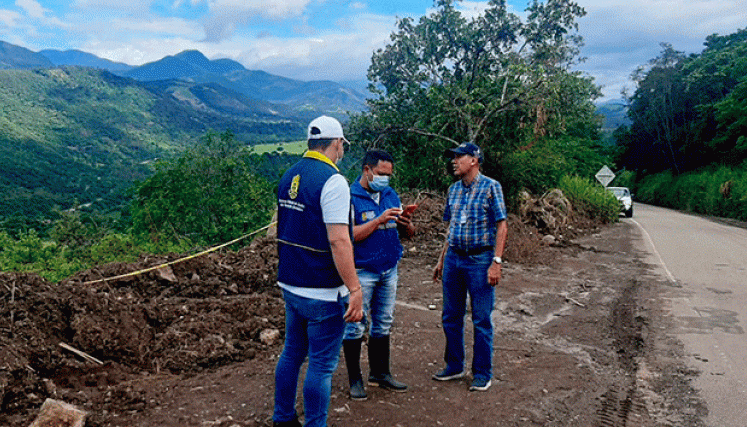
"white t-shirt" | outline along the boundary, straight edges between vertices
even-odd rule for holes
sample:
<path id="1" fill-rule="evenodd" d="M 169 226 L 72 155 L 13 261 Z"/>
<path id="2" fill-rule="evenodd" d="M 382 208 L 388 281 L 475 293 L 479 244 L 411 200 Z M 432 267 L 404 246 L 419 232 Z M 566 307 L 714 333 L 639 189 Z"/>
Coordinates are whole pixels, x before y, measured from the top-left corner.
<path id="1" fill-rule="evenodd" d="M 350 218 L 350 189 L 347 181 L 341 174 L 335 174 L 328 179 L 325 183 L 322 190 L 320 200 L 324 224 L 349 224 Z M 279 286 L 285 290 L 300 296 L 307 298 L 328 301 L 337 301 L 339 296 L 347 296 L 349 292 L 346 286 L 342 285 L 337 288 L 314 288 L 298 287 L 292 286 L 279 282 Z"/>

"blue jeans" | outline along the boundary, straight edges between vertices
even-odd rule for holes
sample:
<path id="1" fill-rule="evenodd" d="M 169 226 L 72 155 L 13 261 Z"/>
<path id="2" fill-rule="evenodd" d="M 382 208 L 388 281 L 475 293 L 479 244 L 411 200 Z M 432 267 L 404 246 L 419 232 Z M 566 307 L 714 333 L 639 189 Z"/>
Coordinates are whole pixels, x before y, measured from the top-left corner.
<path id="1" fill-rule="evenodd" d="M 488 283 L 487 272 L 493 260 L 493 251 L 489 250 L 475 255 L 460 255 L 449 249 L 445 255 L 443 270 L 443 310 L 442 319 L 446 342 L 446 346 L 444 359 L 448 370 L 455 372 L 463 372 L 465 353 L 464 346 L 464 320 L 466 309 L 466 300 L 468 292 L 470 296 L 474 336 L 472 371 L 474 378 L 492 379 L 493 329 L 491 316 L 495 299 L 494 288 Z"/>
<path id="2" fill-rule="evenodd" d="M 381 337 L 389 335 L 393 320 L 398 280 L 398 268 L 396 266 L 388 270 L 378 273 L 362 269 L 357 269 L 357 274 L 362 287 L 363 313 L 363 318 L 360 322 L 346 323 L 344 338 L 345 340 L 362 338 L 367 328 L 371 337 Z"/>
<path id="3" fill-rule="evenodd" d="M 347 298 L 341 298 L 335 302 L 324 301 L 305 298 L 284 290 L 286 317 L 286 332 L 284 348 L 275 369 L 275 403 L 273 419 L 276 422 L 290 421 L 296 418 L 295 408 L 298 379 L 301 367 L 307 356 L 309 360 L 303 388 L 305 427 L 326 427 L 331 388 L 331 378 L 338 364 L 344 328 L 343 316 L 346 309 Z"/>

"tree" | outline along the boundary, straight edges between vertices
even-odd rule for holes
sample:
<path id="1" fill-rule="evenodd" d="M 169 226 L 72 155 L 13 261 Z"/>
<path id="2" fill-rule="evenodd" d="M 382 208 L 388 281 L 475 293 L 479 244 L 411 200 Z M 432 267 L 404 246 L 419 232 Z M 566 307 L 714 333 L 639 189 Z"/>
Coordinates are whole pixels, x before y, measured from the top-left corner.
<path id="1" fill-rule="evenodd" d="M 703 161 L 698 166 L 713 163 L 739 164 L 746 154 L 744 142 L 740 142 L 740 135 L 744 141 L 745 129 L 744 118 L 747 113 L 747 105 L 745 101 L 745 85 L 747 85 L 747 30 L 741 30 L 726 36 L 711 35 L 707 37 L 704 51 L 684 66 L 684 70 L 687 74 L 686 81 L 689 91 L 697 99 L 699 116 L 696 124 L 697 140 L 702 142 L 702 151 L 708 155 L 698 157 Z"/>
<path id="2" fill-rule="evenodd" d="M 174 161 L 161 163 L 153 176 L 135 187 L 131 209 L 134 234 L 150 236 L 152 240 L 163 239 L 174 241 L 188 239 L 195 243 L 212 244 L 232 240 L 253 229 L 265 225 L 271 217 L 274 199 L 270 184 L 265 180 L 250 173 L 248 154 L 230 132 L 219 134 L 209 133 L 200 144 Z"/>
<path id="3" fill-rule="evenodd" d="M 692 134 L 687 127 L 691 125 L 696 115 L 693 102 L 687 95 L 682 68 L 686 58 L 683 52 L 677 51 L 669 43 L 662 43 L 662 51 L 660 55 L 649 62 L 649 69 L 639 68 L 633 73 L 632 78 L 637 84 L 637 89 L 628 100 L 629 106 L 628 114 L 632 121 L 629 131 L 625 136 L 627 149 L 623 163 L 627 167 L 639 170 L 660 171 L 668 168 L 680 174 L 683 164 L 682 147 L 686 145 Z"/>
<path id="4" fill-rule="evenodd" d="M 408 159 L 408 169 L 399 176 L 408 187 L 440 188 L 449 180 L 439 167 L 434 168 L 433 158 L 442 158 L 444 149 L 467 140 L 475 142 L 482 146 L 489 160 L 497 159 L 504 153 L 531 146 L 540 139 L 566 134 L 569 128 L 582 129 L 577 118 L 588 118 L 593 108 L 591 102 L 600 92 L 589 78 L 568 70 L 577 61 L 581 39 L 576 33 L 576 20 L 586 12 L 571 0 L 533 1 L 525 23 L 508 11 L 504 0 L 491 0 L 483 13 L 472 19 L 465 18 L 457 9 L 453 0 L 437 0 L 435 12 L 416 23 L 410 17 L 400 20 L 390 44 L 374 53 L 368 73 L 370 88 L 378 97 L 369 101 L 370 111 L 354 117 L 351 127 L 367 145 L 387 148 L 399 158 Z"/>
<path id="5" fill-rule="evenodd" d="M 662 44 L 662 53 L 650 62 L 647 68 L 641 67 L 631 76 L 637 85 L 635 93 L 628 98 L 631 127 L 617 133 L 618 142 L 625 148 L 619 162 L 629 169 L 651 172 L 670 170 L 676 175 L 715 163 L 738 164 L 745 156 L 744 142 L 740 138 L 745 129 L 742 117 L 747 113 L 742 86 L 747 76 L 747 29 L 727 36 L 710 35 L 706 40 L 704 52 L 687 57 L 669 44 Z"/>
<path id="6" fill-rule="evenodd" d="M 736 86 L 732 92 L 721 101 L 715 104 L 716 115 L 719 133 L 709 144 L 716 152 L 722 155 L 722 159 L 724 163 L 737 165 L 743 162 L 747 157 L 747 76 L 745 76 L 742 82 Z"/>

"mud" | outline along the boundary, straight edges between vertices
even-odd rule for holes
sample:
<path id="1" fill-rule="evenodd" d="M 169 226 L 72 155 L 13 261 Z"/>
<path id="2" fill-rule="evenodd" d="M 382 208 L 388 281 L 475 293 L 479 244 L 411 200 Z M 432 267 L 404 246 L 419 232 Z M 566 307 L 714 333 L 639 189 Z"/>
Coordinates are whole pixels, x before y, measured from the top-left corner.
<path id="1" fill-rule="evenodd" d="M 342 363 L 334 376 L 329 426 L 701 426 L 706 410 L 689 384 L 696 374 L 681 363 L 681 347 L 666 332 L 673 327 L 663 313 L 658 296 L 668 285 L 651 274 L 630 245 L 637 231 L 626 222 L 603 226 L 581 218 L 569 218 L 562 229 L 553 230 L 556 244 L 542 243 L 545 231 L 512 216 L 502 283 L 496 288 L 494 385 L 485 393 L 468 392 L 469 379 L 440 384 L 430 378 L 442 365 L 444 341 L 440 325 L 441 289 L 431 279 L 433 266 L 443 241 L 442 198 L 425 193 L 407 195 L 403 201 L 419 203 L 415 218 L 419 233 L 405 244 L 392 340 L 392 372 L 410 387 L 406 393 L 394 393 L 368 386 L 369 400 L 355 403 L 347 398 L 347 377 Z M 145 258 L 134 264 L 112 264 L 81 273 L 58 284 L 28 274 L 0 273 L 0 425 L 26 427 L 33 421 L 46 397 L 76 405 L 89 413 L 86 426 L 230 426 L 271 426 L 274 365 L 281 350 L 284 325 L 282 298 L 274 283 L 277 265 L 275 242 L 261 237 L 242 249 L 203 256 L 156 271 L 115 280 L 92 282 L 175 260 L 179 255 Z M 62 342 L 91 357 L 86 359 L 60 346 Z M 471 328 L 467 318 L 467 344 L 471 343 Z M 363 370 L 368 366 L 364 351 Z"/>

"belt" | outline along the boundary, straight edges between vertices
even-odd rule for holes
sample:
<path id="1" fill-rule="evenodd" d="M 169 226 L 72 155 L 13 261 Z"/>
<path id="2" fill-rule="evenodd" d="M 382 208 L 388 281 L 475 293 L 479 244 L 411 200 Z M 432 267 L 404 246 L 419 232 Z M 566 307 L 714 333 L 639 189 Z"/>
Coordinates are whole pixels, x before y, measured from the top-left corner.
<path id="1" fill-rule="evenodd" d="M 479 247 L 463 250 L 465 249 L 460 249 L 453 247 L 448 248 L 453 251 L 457 254 L 463 256 L 469 256 L 483 253 L 487 251 L 493 250 L 493 246 L 483 246 Z"/>

